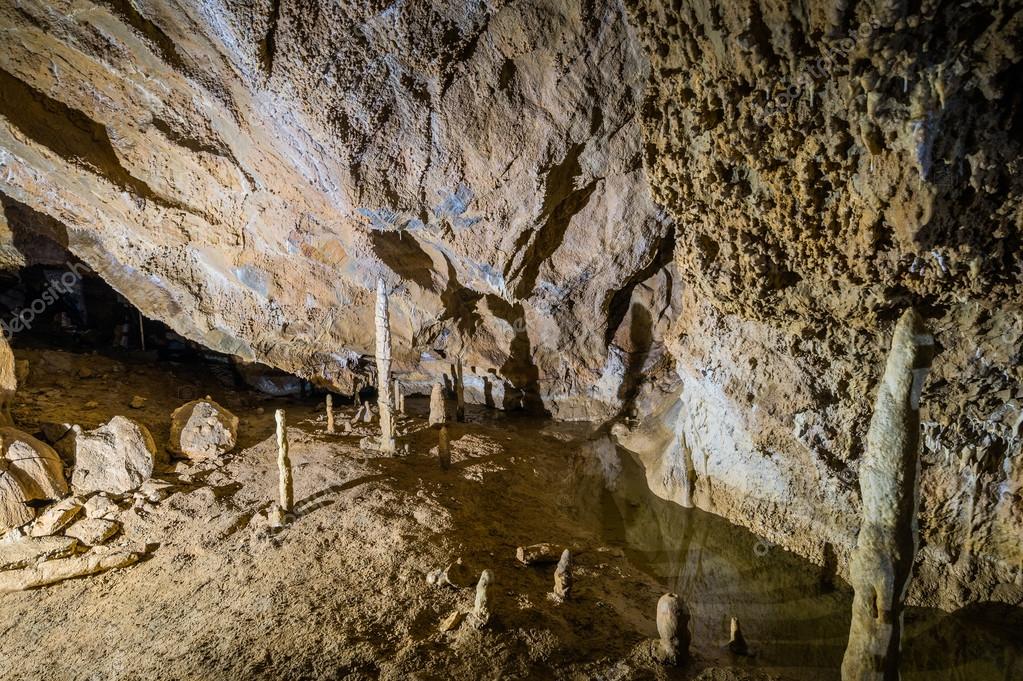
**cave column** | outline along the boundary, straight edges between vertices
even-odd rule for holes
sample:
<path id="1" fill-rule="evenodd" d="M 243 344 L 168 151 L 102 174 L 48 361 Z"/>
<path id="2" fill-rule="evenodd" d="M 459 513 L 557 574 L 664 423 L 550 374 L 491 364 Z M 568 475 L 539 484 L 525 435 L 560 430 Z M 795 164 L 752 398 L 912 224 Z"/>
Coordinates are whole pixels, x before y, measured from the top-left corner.
<path id="1" fill-rule="evenodd" d="M 850 580 L 855 590 L 849 639 L 842 666 L 842 681 L 897 681 L 899 669 L 904 597 L 908 589 L 918 540 L 917 507 L 919 489 L 920 393 L 933 353 L 933 339 L 925 330 L 918 314 L 911 308 L 903 314 L 896 326 L 883 377 L 879 386 L 859 474 L 862 503 L 861 525 L 850 563 Z"/>

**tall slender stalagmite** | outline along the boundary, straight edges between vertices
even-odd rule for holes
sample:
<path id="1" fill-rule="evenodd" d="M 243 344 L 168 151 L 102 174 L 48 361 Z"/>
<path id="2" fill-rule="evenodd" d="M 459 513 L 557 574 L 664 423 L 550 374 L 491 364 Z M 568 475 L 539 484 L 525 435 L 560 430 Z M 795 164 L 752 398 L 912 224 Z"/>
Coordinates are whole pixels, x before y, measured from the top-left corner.
<path id="1" fill-rule="evenodd" d="M 393 384 L 394 394 L 394 400 L 396 413 L 401 414 L 405 414 L 404 403 L 404 397 L 399 379 L 394 379 Z"/>
<path id="2" fill-rule="evenodd" d="M 429 421 L 429 425 L 438 431 L 439 443 L 438 449 L 441 467 L 446 470 L 450 465 L 450 453 L 447 429 L 447 418 L 444 399 L 443 387 L 439 382 L 434 384 L 431 392 Z"/>
<path id="3" fill-rule="evenodd" d="M 920 427 L 919 402 L 922 386 L 933 355 L 933 339 L 925 330 L 918 314 L 912 308 L 904 313 L 896 326 L 884 374 L 879 387 L 859 474 L 862 503 L 861 527 L 850 563 L 850 579 L 855 591 L 849 640 L 842 666 L 842 681 L 893 681 L 898 680 L 904 597 L 909 585 L 917 544 L 917 513 Z"/>
<path id="4" fill-rule="evenodd" d="M 453 368 L 453 378 L 456 400 L 456 421 L 461 422 L 465 421 L 464 385 L 463 378 L 464 373 L 461 358 L 457 358 L 456 363 Z"/>
<path id="5" fill-rule="evenodd" d="M 380 451 L 393 454 L 396 450 L 393 421 L 393 405 L 391 387 L 391 340 L 390 336 L 388 300 L 383 279 L 377 279 L 377 296 L 375 322 L 376 328 L 376 351 L 378 404 L 381 430 Z"/>
<path id="6" fill-rule="evenodd" d="M 294 495 L 291 465 L 289 454 L 289 446 L 286 427 L 286 414 L 282 408 L 275 411 L 275 417 L 277 429 L 279 481 L 279 504 L 282 511 L 286 513 L 292 512 L 294 504 Z"/>
<path id="7" fill-rule="evenodd" d="M 335 433 L 335 427 L 332 395 L 328 393 L 326 396 L 326 408 L 327 428 L 327 432 L 331 434 Z"/>

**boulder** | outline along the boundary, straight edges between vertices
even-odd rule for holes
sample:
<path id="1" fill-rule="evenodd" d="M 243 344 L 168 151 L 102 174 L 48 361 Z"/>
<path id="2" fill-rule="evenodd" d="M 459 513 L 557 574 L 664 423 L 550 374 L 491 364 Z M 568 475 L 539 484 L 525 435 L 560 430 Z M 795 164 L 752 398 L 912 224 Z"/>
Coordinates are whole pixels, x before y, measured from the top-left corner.
<path id="1" fill-rule="evenodd" d="M 120 529 L 120 525 L 112 520 L 86 518 L 78 521 L 65 531 L 65 536 L 74 538 L 82 544 L 88 546 L 95 546 L 104 543 L 116 534 Z"/>
<path id="2" fill-rule="evenodd" d="M 53 449 L 25 433 L 9 427 L 2 427 L 0 431 L 0 533 L 32 521 L 36 514 L 33 503 L 65 496 L 68 490 L 62 463 Z"/>
<path id="3" fill-rule="evenodd" d="M 76 437 L 75 468 L 71 482 L 77 491 L 84 493 L 102 491 L 119 494 L 134 490 L 152 476 L 156 458 L 156 448 L 152 436 L 146 427 L 130 419 L 116 415 L 106 424 L 94 430 L 83 432 Z"/>
<path id="4" fill-rule="evenodd" d="M 6 427 L 0 429 L 0 439 L 3 449 L 3 458 L 11 463 L 10 473 L 19 479 L 25 488 L 30 500 L 60 499 L 68 493 L 68 486 L 64 473 L 64 467 L 56 451 L 46 444 L 28 434 L 14 428 Z"/>
<path id="5" fill-rule="evenodd" d="M 172 418 L 169 448 L 174 453 L 198 460 L 217 457 L 231 450 L 236 445 L 239 420 L 235 415 L 211 399 L 190 401 L 173 412 Z"/>

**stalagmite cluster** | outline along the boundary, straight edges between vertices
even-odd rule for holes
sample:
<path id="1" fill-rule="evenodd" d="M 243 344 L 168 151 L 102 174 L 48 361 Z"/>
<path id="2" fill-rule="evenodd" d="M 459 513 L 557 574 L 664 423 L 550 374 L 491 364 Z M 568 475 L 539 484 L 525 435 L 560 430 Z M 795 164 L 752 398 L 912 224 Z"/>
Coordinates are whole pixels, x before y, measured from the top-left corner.
<path id="1" fill-rule="evenodd" d="M 850 579 L 855 591 L 849 640 L 842 666 L 842 681 L 894 681 L 898 680 L 905 594 L 908 588 L 917 547 L 917 506 L 919 493 L 920 395 L 934 352 L 934 342 L 917 313 L 910 308 L 900 318 L 895 328 L 890 351 L 878 391 L 859 474 L 862 503 L 862 521 L 850 566 Z"/>

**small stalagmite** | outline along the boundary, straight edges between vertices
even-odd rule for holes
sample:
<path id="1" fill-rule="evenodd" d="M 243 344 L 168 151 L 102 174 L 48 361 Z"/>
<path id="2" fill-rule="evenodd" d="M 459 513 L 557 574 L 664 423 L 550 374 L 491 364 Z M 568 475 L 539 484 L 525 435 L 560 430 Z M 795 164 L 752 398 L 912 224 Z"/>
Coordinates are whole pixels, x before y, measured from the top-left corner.
<path id="1" fill-rule="evenodd" d="M 394 406 L 391 391 L 391 344 L 388 299 L 383 279 L 377 279 L 377 297 L 375 318 L 376 334 L 376 351 L 378 402 L 381 432 L 379 450 L 384 453 L 396 453 L 393 417 Z"/>
<path id="2" fill-rule="evenodd" d="M 494 579 L 493 574 L 489 569 L 483 571 L 477 584 L 474 608 L 472 612 L 473 618 L 473 625 L 477 628 L 481 628 L 487 625 L 491 617 L 491 602 L 489 588 L 493 583 Z"/>
<path id="3" fill-rule="evenodd" d="M 459 357 L 453 367 L 452 373 L 456 400 L 456 421 L 461 422 L 465 421 L 464 383 L 463 379 L 464 377 L 462 362 Z"/>
<path id="4" fill-rule="evenodd" d="M 748 646 L 742 632 L 738 618 L 732 617 L 730 621 L 730 638 L 727 647 L 730 652 L 736 655 L 743 656 L 749 656 L 749 651 Z"/>
<path id="5" fill-rule="evenodd" d="M 333 405 L 333 397 L 329 392 L 326 396 L 326 407 L 327 431 L 330 435 L 336 432 Z"/>
<path id="6" fill-rule="evenodd" d="M 277 517 L 271 519 L 273 524 L 282 524 L 287 516 L 292 512 L 294 504 L 294 495 L 292 474 L 286 425 L 286 415 L 284 409 L 277 409 L 275 415 L 277 429 L 278 455 L 277 460 L 279 472 L 278 501 L 277 508 L 270 512 L 276 513 Z"/>
<path id="7" fill-rule="evenodd" d="M 908 589 L 918 541 L 917 510 L 919 492 L 920 394 L 934 351 L 933 337 L 928 334 L 919 315 L 909 308 L 896 325 L 884 373 L 878 389 L 859 474 L 862 503 L 861 526 L 849 565 L 850 579 L 854 592 L 849 640 L 842 665 L 842 681 L 894 681 L 898 679 L 903 615 L 903 600 Z"/>
<path id="8" fill-rule="evenodd" d="M 556 600 L 560 602 L 567 601 L 570 597 L 572 584 L 571 565 L 571 552 L 566 548 L 562 553 L 560 560 L 554 574 L 554 595 Z"/>
<path id="9" fill-rule="evenodd" d="M 673 593 L 667 593 L 660 598 L 657 605 L 656 622 L 660 641 L 655 642 L 654 655 L 658 662 L 668 665 L 681 665 L 688 659 L 690 639 L 689 624 L 690 617 L 688 609 L 680 597 Z"/>
<path id="10" fill-rule="evenodd" d="M 447 419 L 442 385 L 438 382 L 434 384 L 431 393 L 430 406 L 429 425 L 438 431 L 439 442 L 438 449 L 441 467 L 447 469 L 450 465 L 450 451 L 447 428 Z"/>

